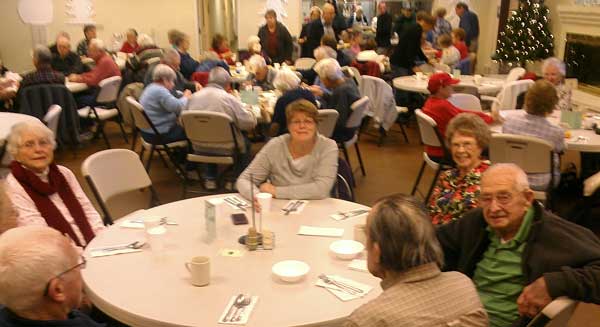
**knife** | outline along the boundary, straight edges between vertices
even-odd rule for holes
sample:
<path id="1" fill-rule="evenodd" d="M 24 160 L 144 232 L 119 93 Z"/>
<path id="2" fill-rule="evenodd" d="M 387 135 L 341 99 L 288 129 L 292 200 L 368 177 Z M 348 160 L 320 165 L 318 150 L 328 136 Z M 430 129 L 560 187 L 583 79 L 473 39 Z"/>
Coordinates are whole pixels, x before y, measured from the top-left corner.
<path id="1" fill-rule="evenodd" d="M 224 322 L 231 321 L 229 320 L 233 317 L 229 317 L 233 314 L 233 310 L 235 306 L 235 305 L 244 295 L 240 293 L 237 296 L 231 304 L 226 314 L 223 319 Z"/>

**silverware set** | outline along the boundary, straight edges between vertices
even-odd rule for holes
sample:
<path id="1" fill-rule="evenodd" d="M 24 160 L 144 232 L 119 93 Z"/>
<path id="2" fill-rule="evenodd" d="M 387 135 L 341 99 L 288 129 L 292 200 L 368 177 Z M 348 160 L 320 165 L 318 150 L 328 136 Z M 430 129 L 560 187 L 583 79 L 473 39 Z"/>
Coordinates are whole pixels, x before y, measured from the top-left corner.
<path id="1" fill-rule="evenodd" d="M 336 213 L 342 217 L 341 221 L 352 217 L 361 215 L 368 212 L 370 210 L 362 209 L 355 209 L 357 210 L 353 210 L 346 212 L 344 212 L 338 211 L 338 213 Z"/>
<path id="2" fill-rule="evenodd" d="M 109 247 L 101 248 L 97 249 L 97 250 L 105 252 L 127 249 L 138 249 L 142 248 L 145 244 L 145 242 L 137 241 L 133 242 L 125 245 Z"/>
<path id="3" fill-rule="evenodd" d="M 245 211 L 248 206 L 248 204 L 246 203 L 234 196 L 230 196 L 232 197 L 226 197 L 225 196 L 224 201 L 232 205 L 233 206 Z"/>
<path id="4" fill-rule="evenodd" d="M 161 217 L 160 220 L 160 225 L 178 225 L 178 223 L 177 222 L 169 221 L 168 222 L 167 217 Z M 131 223 L 135 223 L 144 224 L 144 221 L 141 219 L 137 219 L 135 220 L 130 220 Z"/>
<path id="5" fill-rule="evenodd" d="M 364 291 L 358 288 L 342 282 L 334 280 L 328 277 L 324 274 L 320 274 L 318 277 L 326 284 L 335 286 L 338 290 L 342 291 L 351 295 L 359 295 L 364 293 Z"/>
<path id="6" fill-rule="evenodd" d="M 301 200 L 297 200 L 297 201 L 293 202 L 295 201 L 290 202 L 284 209 L 283 207 L 284 215 L 288 215 L 292 212 L 294 212 L 298 210 L 300 206 L 305 202 Z"/>
<path id="7" fill-rule="evenodd" d="M 223 319 L 223 322 L 233 322 L 240 321 L 243 314 L 247 306 L 251 304 L 252 300 L 251 296 L 242 294 L 238 294 L 233 303 L 230 307 L 227 313 Z"/>

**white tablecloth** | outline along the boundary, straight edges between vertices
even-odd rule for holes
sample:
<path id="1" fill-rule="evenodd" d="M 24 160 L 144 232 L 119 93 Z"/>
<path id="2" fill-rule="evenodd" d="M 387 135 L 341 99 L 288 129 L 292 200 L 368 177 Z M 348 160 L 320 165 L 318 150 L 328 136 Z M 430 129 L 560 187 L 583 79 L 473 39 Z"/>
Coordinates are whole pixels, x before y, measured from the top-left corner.
<path id="1" fill-rule="evenodd" d="M 36 122 L 41 122 L 38 118 L 31 116 L 23 114 L 18 113 L 0 112 L 0 143 L 4 143 L 10 133 L 12 126 L 18 123 L 29 121 Z"/>
<path id="2" fill-rule="evenodd" d="M 365 215 L 341 221 L 336 221 L 327 216 L 341 210 L 345 211 L 365 207 L 359 204 L 333 199 L 310 201 L 301 214 L 285 216 L 280 211 L 288 201 L 274 199 L 271 212 L 265 215 L 263 226 L 273 231 L 276 238 L 275 250 L 247 252 L 243 246 L 237 243 L 237 238 L 247 232 L 248 225 L 233 225 L 228 212 L 218 218 L 216 223 L 217 239 L 210 245 L 203 241 L 204 219 L 204 197 L 185 200 L 168 204 L 148 210 L 147 214 L 167 216 L 169 220 L 178 222 L 180 226 L 168 226 L 166 249 L 161 256 L 146 248 L 141 252 L 88 259 L 88 266 L 82 272 L 87 295 L 98 308 L 117 319 L 133 326 L 218 326 L 217 322 L 231 296 L 242 292 L 260 297 L 247 326 L 294 326 L 325 322 L 345 317 L 362 304 L 375 298 L 380 293 L 379 280 L 368 273 L 351 270 L 347 267 L 349 262 L 334 258 L 328 251 L 329 246 L 336 238 L 296 235 L 300 225 L 344 228 L 344 239 L 353 239 L 353 225 L 365 222 Z M 363 298 L 345 302 L 341 301 L 324 289 L 314 285 L 318 275 L 323 273 L 339 275 L 372 286 L 373 290 Z M 271 266 L 277 262 L 290 259 L 300 260 L 309 264 L 311 269 L 305 279 L 297 283 L 284 283 L 271 274 Z M 117 223 L 95 238 L 86 249 L 86 255 L 92 248 L 130 242 L 134 239 L 145 237 L 142 230 L 120 228 Z M 189 275 L 183 264 L 191 258 L 200 254 L 211 258 L 211 274 L 210 285 L 203 287 L 195 287 L 190 284 Z M 243 250 L 243 257 L 222 257 L 218 252 L 225 248 Z"/>
<path id="3" fill-rule="evenodd" d="M 493 95 L 499 92 L 502 88 L 504 81 L 500 79 L 487 77 L 483 77 L 481 83 L 478 85 L 475 84 L 471 75 L 462 75 L 460 78 L 461 81 L 459 85 L 477 86 L 480 94 L 488 94 Z M 422 79 L 417 79 L 416 75 L 412 75 L 410 76 L 406 76 L 395 78 L 393 81 L 393 86 L 398 89 L 408 91 L 429 94 L 429 91 L 427 90 L 428 80 L 424 75 Z"/>

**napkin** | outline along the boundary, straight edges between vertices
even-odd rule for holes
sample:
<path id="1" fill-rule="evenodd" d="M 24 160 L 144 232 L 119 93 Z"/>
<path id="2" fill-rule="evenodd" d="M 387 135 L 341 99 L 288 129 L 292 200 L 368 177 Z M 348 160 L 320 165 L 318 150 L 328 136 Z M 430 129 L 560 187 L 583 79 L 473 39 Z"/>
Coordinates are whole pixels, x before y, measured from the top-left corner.
<path id="1" fill-rule="evenodd" d="M 218 321 L 219 324 L 242 325 L 247 324 L 250 316 L 258 300 L 258 296 L 251 296 L 251 302 L 248 306 L 244 307 L 244 309 L 240 316 L 240 320 L 232 322 L 228 321 L 223 321 L 229 311 L 233 305 L 237 295 L 232 296 L 225 309 Z M 235 308 L 232 309 L 235 310 Z"/>
<path id="2" fill-rule="evenodd" d="M 104 250 L 101 248 L 97 249 L 92 249 L 90 253 L 92 257 L 98 257 L 109 256 L 113 255 L 131 253 L 136 252 L 140 252 L 143 250 L 141 249 L 136 249 L 130 248 L 114 250 Z"/>
<path id="3" fill-rule="evenodd" d="M 348 266 L 349 269 L 365 272 L 368 272 L 367 261 L 363 259 L 364 260 L 358 259 L 353 259 Z"/>
<path id="4" fill-rule="evenodd" d="M 319 236 L 334 237 L 342 237 L 344 233 L 344 229 L 338 228 L 334 228 L 318 227 L 301 225 L 297 235 Z"/>
<path id="5" fill-rule="evenodd" d="M 119 226 L 123 228 L 127 228 L 142 229 L 144 228 L 144 223 L 139 221 L 136 220 L 138 219 L 124 219 L 123 221 L 119 223 Z M 140 219 L 142 218 L 137 218 Z"/>
<path id="6" fill-rule="evenodd" d="M 316 286 L 322 287 L 326 289 L 337 297 L 343 301 L 347 301 L 360 298 L 368 294 L 372 288 L 371 286 L 364 284 L 336 275 L 327 275 L 327 277 L 333 280 L 361 289 L 364 293 L 356 294 L 351 294 L 341 290 L 334 285 L 331 285 L 326 283 L 320 279 L 317 280 Z"/>
<path id="7" fill-rule="evenodd" d="M 344 220 L 350 218 L 361 216 L 368 213 L 370 211 L 367 209 L 353 209 L 355 210 L 350 210 L 345 212 L 332 214 L 330 217 L 337 221 Z"/>
<path id="8" fill-rule="evenodd" d="M 244 200 L 236 196 L 228 196 L 223 198 L 224 202 L 234 209 L 241 209 L 233 203 L 241 203 L 241 206 L 245 208 L 247 208 L 251 206 Z"/>
<path id="9" fill-rule="evenodd" d="M 285 214 L 285 212 L 283 209 L 289 208 L 295 203 L 299 203 L 295 208 L 295 210 L 288 213 L 291 214 L 300 214 L 308 203 L 310 202 L 306 200 L 292 200 L 287 203 L 287 204 L 283 206 L 282 210 Z"/>

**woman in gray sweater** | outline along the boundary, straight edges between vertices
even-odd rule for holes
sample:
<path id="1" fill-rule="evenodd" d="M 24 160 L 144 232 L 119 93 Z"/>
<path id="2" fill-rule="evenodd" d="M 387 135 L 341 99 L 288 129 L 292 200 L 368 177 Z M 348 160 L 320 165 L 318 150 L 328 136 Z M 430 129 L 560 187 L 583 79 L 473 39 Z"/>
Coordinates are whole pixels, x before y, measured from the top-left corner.
<path id="1" fill-rule="evenodd" d="M 303 99 L 290 103 L 285 110 L 289 133 L 272 139 L 265 145 L 246 169 L 237 180 L 237 190 L 246 198 L 250 198 L 251 187 L 254 187 L 254 193 L 262 192 L 271 193 L 275 198 L 288 199 L 322 199 L 328 197 L 336 179 L 338 162 L 338 148 L 335 141 L 317 134 L 317 119 L 318 111 L 312 102 Z M 252 174 L 254 185 L 249 181 Z"/>

